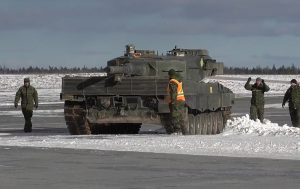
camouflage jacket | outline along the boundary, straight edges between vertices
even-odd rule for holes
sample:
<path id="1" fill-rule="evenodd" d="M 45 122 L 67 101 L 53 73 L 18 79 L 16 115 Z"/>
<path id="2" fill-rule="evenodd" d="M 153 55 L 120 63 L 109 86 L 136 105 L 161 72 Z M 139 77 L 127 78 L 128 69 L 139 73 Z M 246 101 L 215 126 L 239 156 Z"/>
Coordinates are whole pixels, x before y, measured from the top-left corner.
<path id="1" fill-rule="evenodd" d="M 34 105 L 35 106 L 38 106 L 38 94 L 35 88 L 31 86 L 27 87 L 24 86 L 20 87 L 16 94 L 15 99 L 15 104 L 19 104 L 18 103 L 21 97 L 21 106 L 22 108 L 26 108 L 28 110 L 33 110 Z"/>
<path id="2" fill-rule="evenodd" d="M 294 86 L 291 86 L 286 92 L 284 96 L 282 104 L 285 105 L 286 102 L 288 102 L 290 108 L 292 108 L 299 107 L 300 105 L 300 86 L 298 85 Z"/>
<path id="3" fill-rule="evenodd" d="M 293 88 L 291 87 L 293 86 L 289 87 L 287 91 L 285 93 L 282 104 L 285 105 L 287 101 L 289 105 L 289 107 L 294 107 L 293 103 L 292 102 L 292 97 L 291 93 Z"/>
<path id="4" fill-rule="evenodd" d="M 291 94 L 292 96 L 292 103 L 294 104 L 295 108 L 299 109 L 300 107 L 300 86 L 297 84 L 295 87 L 294 86 Z"/>
<path id="5" fill-rule="evenodd" d="M 247 81 L 247 82 L 244 87 L 245 87 L 246 91 L 247 90 L 253 91 L 252 92 L 251 104 L 254 105 L 259 106 L 264 105 L 264 93 L 269 91 L 270 90 L 269 86 L 264 83 L 264 82 L 259 85 L 256 84 L 256 83 L 252 85 L 251 83 L 250 85 L 250 81 Z"/>

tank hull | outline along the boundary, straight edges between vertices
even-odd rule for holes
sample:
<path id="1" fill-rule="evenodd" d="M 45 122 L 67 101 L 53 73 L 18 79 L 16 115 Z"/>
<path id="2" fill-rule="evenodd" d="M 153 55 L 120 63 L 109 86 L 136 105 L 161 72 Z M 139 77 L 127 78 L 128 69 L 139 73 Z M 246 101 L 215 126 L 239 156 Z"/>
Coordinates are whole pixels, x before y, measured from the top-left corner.
<path id="1" fill-rule="evenodd" d="M 130 124 L 135 130 L 143 124 L 163 124 L 161 125 L 171 124 L 169 115 L 169 108 L 166 99 L 167 95 L 166 88 L 168 84 L 168 79 L 164 78 L 134 77 L 123 78 L 121 82 L 112 82 L 110 77 L 105 77 L 100 81 L 81 90 L 76 89 L 78 85 L 89 80 L 89 77 L 64 77 L 63 80 L 61 98 L 66 101 L 65 110 L 65 117 L 68 128 L 77 127 L 81 129 L 69 129 L 71 134 L 98 134 L 107 133 L 106 129 L 94 129 L 97 128 L 106 128 L 118 126 L 119 129 L 114 129 L 114 133 L 118 133 L 123 127 L 129 127 L 128 131 L 131 131 Z M 187 134 L 216 134 L 222 132 L 225 123 L 228 118 L 225 114 L 230 114 L 230 109 L 233 102 L 233 93 L 228 89 L 217 83 L 210 83 L 196 82 L 185 80 L 184 85 L 187 109 Z M 222 123 L 221 126 L 212 125 L 210 128 L 209 124 L 214 122 L 215 117 L 218 123 Z M 73 116 L 73 122 L 68 121 Z M 74 106 L 78 110 L 72 110 Z"/>

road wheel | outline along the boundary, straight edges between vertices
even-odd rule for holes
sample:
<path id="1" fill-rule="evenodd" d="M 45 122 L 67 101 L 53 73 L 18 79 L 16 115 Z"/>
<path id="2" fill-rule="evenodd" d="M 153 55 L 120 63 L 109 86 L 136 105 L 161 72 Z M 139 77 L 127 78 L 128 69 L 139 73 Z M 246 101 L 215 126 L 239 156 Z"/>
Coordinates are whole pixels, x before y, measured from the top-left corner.
<path id="1" fill-rule="evenodd" d="M 224 126 L 223 115 L 221 111 L 219 111 L 217 115 L 218 116 L 218 120 L 217 118 L 218 122 L 217 124 L 218 128 L 217 132 L 218 134 L 222 132 L 223 132 L 224 128 Z"/>
<path id="2" fill-rule="evenodd" d="M 207 122 L 207 134 L 210 135 L 212 134 L 212 122 L 213 124 L 212 119 L 212 113 L 208 113 L 207 116 L 208 117 Z"/>
<path id="3" fill-rule="evenodd" d="M 200 114 L 202 118 L 202 126 L 201 133 L 202 135 L 206 135 L 207 134 L 207 130 L 208 124 L 207 126 L 208 120 L 208 114 L 207 113 L 204 113 Z"/>
<path id="4" fill-rule="evenodd" d="M 227 122 L 227 119 L 228 121 L 231 117 L 231 106 L 229 109 L 222 111 L 223 120 L 224 126 L 224 128 Z"/>
<path id="5" fill-rule="evenodd" d="M 211 119 L 212 123 L 212 133 L 213 135 L 217 134 L 218 130 L 218 120 L 219 116 L 218 118 L 218 112 L 212 112 L 211 118 L 213 119 Z"/>
<path id="6" fill-rule="evenodd" d="M 200 135 L 201 133 L 201 115 L 199 114 L 195 116 L 195 133 L 196 135 Z"/>
<path id="7" fill-rule="evenodd" d="M 188 114 L 189 130 L 188 134 L 193 135 L 195 135 L 195 116 L 192 114 Z"/>

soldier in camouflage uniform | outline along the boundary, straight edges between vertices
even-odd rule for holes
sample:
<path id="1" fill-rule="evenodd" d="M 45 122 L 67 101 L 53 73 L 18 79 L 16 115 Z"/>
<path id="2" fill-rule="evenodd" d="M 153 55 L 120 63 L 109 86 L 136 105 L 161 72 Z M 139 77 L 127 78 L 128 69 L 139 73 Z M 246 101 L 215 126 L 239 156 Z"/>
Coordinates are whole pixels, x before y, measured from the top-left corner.
<path id="1" fill-rule="evenodd" d="M 291 85 L 289 89 L 286 92 L 283 99 L 282 106 L 284 108 L 287 101 L 288 101 L 289 109 L 292 125 L 295 127 L 300 127 L 300 87 L 295 78 L 291 80 Z"/>
<path id="2" fill-rule="evenodd" d="M 251 105 L 250 110 L 250 119 L 254 120 L 258 119 L 262 122 L 263 122 L 264 116 L 264 93 L 269 91 L 270 89 L 261 78 L 258 77 L 256 80 L 255 84 L 250 84 L 251 78 L 252 77 L 249 77 L 247 82 L 244 87 L 245 87 L 246 90 L 248 90 L 252 91 Z"/>
<path id="3" fill-rule="evenodd" d="M 29 78 L 25 78 L 24 81 L 24 85 L 21 87 L 19 89 L 16 94 L 14 103 L 16 108 L 18 107 L 18 103 L 21 97 L 21 106 L 23 115 L 25 120 L 24 131 L 25 132 L 31 132 L 32 130 L 32 124 L 31 120 L 33 113 L 33 107 L 38 108 L 38 94 L 35 88 L 30 85 L 30 80 Z"/>
<path id="4" fill-rule="evenodd" d="M 176 71 L 172 69 L 168 71 L 169 79 L 168 92 L 170 96 L 170 100 L 169 105 L 171 115 L 172 123 L 170 126 L 172 128 L 166 128 L 167 132 L 171 134 L 171 133 L 178 134 L 185 134 L 184 127 L 185 129 L 185 119 L 186 115 L 185 100 L 182 83 L 182 78 L 180 74 L 175 72 Z"/>

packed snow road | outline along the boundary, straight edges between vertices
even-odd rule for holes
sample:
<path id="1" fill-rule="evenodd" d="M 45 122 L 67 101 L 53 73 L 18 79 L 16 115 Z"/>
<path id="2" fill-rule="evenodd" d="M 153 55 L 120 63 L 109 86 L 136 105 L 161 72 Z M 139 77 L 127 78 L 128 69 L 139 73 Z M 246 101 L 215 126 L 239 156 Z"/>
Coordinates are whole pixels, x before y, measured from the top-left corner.
<path id="1" fill-rule="evenodd" d="M 213 189 L 251 189 L 255 188 L 274 189 L 295 189 L 300 187 L 300 166 L 299 161 L 291 160 L 278 160 L 247 158 L 197 156 L 153 153 L 120 152 L 112 151 L 84 150 L 62 149 L 46 149 L 10 147 L 0 147 L 0 188 L 7 189 L 14 189 L 18 188 L 27 189 L 39 188 L 46 189 L 60 188 L 85 189 L 118 189 L 123 188 L 140 189 L 144 188 L 151 189 L 165 188 L 192 189 L 206 188 Z"/>

